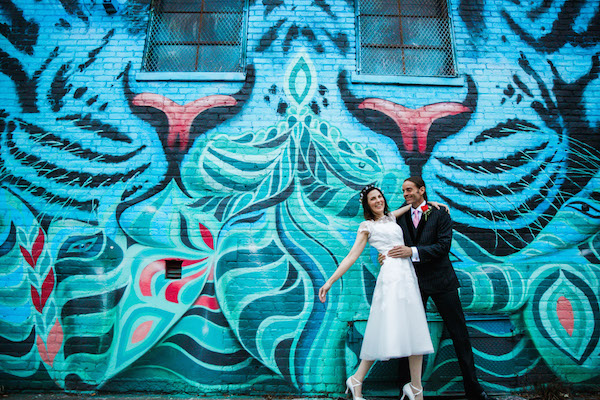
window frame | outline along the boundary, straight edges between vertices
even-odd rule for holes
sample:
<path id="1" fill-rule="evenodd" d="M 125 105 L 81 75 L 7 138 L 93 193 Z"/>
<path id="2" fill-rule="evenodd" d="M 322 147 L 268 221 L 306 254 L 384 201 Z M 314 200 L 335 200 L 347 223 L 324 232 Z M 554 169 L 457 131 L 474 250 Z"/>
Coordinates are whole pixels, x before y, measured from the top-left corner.
<path id="1" fill-rule="evenodd" d="M 352 74 L 352 81 L 359 83 L 405 84 L 451 86 L 465 86 L 465 78 L 460 74 L 457 59 L 456 44 L 454 28 L 454 20 L 451 5 L 451 0 L 445 0 L 446 6 L 449 29 L 451 58 L 454 69 L 454 75 L 441 76 L 437 75 L 380 75 L 364 73 L 361 65 L 362 61 L 361 22 L 360 4 L 362 0 L 354 0 L 355 10 L 356 55 L 356 62 L 355 69 Z M 402 49 L 400 44 L 398 50 Z"/>
<path id="2" fill-rule="evenodd" d="M 149 36 L 152 32 L 152 26 L 156 5 L 161 1 L 169 1 L 167 0 L 152 0 L 150 6 L 148 13 L 148 19 L 142 58 L 136 77 L 137 81 L 244 81 L 246 77 L 247 59 L 248 26 L 249 20 L 249 0 L 243 0 L 242 19 L 242 26 L 240 34 L 240 48 L 241 46 L 240 62 L 242 71 L 238 72 L 228 71 L 145 71 L 144 66 L 149 49 L 151 45 Z"/>

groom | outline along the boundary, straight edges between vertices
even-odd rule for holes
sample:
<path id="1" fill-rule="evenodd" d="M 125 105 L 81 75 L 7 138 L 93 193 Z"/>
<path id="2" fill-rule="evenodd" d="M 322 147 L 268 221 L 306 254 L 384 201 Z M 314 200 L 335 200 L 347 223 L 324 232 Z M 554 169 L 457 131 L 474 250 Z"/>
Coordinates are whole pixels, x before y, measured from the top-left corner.
<path id="1" fill-rule="evenodd" d="M 426 205 L 427 197 L 425 184 L 421 176 L 413 176 L 404 181 L 402 187 L 404 197 L 407 203 L 411 205 L 411 212 L 403 215 L 397 219 L 397 223 L 402 227 L 406 246 L 397 246 L 387 253 L 390 257 L 411 258 L 417 275 L 423 302 L 425 306 L 430 296 L 433 301 L 452 339 L 463 378 L 464 387 L 467 399 L 472 400 L 483 400 L 490 399 L 477 380 L 472 349 L 458 292 L 459 282 L 449 258 L 449 254 L 452 238 L 452 221 L 448 213 Z"/>

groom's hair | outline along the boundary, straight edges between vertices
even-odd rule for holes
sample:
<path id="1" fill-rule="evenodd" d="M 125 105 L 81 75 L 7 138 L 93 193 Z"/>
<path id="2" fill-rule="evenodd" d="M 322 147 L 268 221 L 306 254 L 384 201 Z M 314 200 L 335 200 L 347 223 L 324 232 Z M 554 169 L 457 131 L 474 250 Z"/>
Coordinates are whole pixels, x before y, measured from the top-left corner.
<path id="1" fill-rule="evenodd" d="M 404 180 L 407 181 L 409 181 L 413 183 L 417 186 L 417 189 L 420 189 L 421 187 L 425 188 L 425 191 L 423 196 L 426 202 L 427 200 L 426 186 L 424 181 L 421 176 L 412 176 Z"/>

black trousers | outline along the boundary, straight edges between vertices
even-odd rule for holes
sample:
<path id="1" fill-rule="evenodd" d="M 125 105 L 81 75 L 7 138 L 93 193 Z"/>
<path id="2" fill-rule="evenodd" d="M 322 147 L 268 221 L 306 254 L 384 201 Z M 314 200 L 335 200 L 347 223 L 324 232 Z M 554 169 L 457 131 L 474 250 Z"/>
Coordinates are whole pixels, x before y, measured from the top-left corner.
<path id="1" fill-rule="evenodd" d="M 436 306 L 453 343 L 462 375 L 465 392 L 467 398 L 476 398 L 484 391 L 477 379 L 472 349 L 465 318 L 457 289 L 449 291 L 443 293 L 429 294 L 421 293 L 423 303 L 425 306 L 430 296 Z M 408 362 L 400 362 L 400 374 L 401 378 L 400 385 L 408 381 L 409 375 Z"/>

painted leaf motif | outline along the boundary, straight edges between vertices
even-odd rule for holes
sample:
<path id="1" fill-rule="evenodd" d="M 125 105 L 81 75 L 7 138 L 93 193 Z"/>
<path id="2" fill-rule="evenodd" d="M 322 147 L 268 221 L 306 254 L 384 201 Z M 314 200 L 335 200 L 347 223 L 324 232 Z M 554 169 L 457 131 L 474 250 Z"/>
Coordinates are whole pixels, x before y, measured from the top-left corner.
<path id="1" fill-rule="evenodd" d="M 37 236 L 32 248 L 31 255 L 31 257 L 33 260 L 34 265 L 36 265 L 39 257 L 41 254 L 43 250 L 45 239 L 44 231 L 40 228 Z"/>
<path id="2" fill-rule="evenodd" d="M 291 258 L 277 241 L 271 241 L 256 247 L 245 241 L 221 255 L 217 265 L 219 303 L 245 349 L 269 368 L 283 376 L 288 376 L 292 373 L 286 359 L 293 360 L 292 347 L 298 340 L 310 311 L 312 299 L 306 299 L 306 291 L 312 286 L 306 274 L 298 264 Z M 243 241 L 241 235 L 230 235 L 231 240 Z"/>
<path id="3" fill-rule="evenodd" d="M 591 354 L 597 353 L 600 328 L 598 321 L 600 316 L 600 309 L 596 295 L 583 278 L 565 269 L 557 269 L 538 281 L 527 313 L 530 317 L 526 321 L 533 333 L 532 337 L 537 347 L 547 346 L 541 354 L 546 357 L 552 357 L 557 352 L 564 354 L 575 365 L 586 365 L 595 363 Z M 562 368 L 568 368 L 568 364 L 549 362 L 547 363 L 560 374 Z M 548 350 L 548 344 L 555 347 L 553 352 Z"/>
<path id="4" fill-rule="evenodd" d="M 51 267 L 42 285 L 41 293 L 40 298 L 41 306 L 43 309 L 49 297 L 54 290 L 55 280 L 54 271 Z"/>
<path id="5" fill-rule="evenodd" d="M 20 246 L 20 249 L 21 253 L 28 264 L 33 268 L 35 268 L 35 263 L 29 251 L 22 246 Z"/>
<path id="6" fill-rule="evenodd" d="M 110 362 L 109 375 L 105 379 L 123 370 L 151 350 L 179 320 L 193 304 L 204 287 L 210 275 L 210 258 L 190 259 L 190 254 L 172 251 L 158 250 L 152 250 L 142 246 L 137 246 L 130 255 L 138 261 L 132 270 L 135 281 L 133 285 L 139 287 L 139 291 L 135 290 L 128 291 L 120 306 L 120 310 L 126 310 L 125 317 L 120 319 L 116 327 L 115 344 L 117 350 L 113 352 Z M 182 279 L 174 280 L 169 280 L 164 277 L 165 259 L 175 259 L 182 260 Z"/>
<path id="7" fill-rule="evenodd" d="M 38 291 L 32 284 L 31 286 L 30 292 L 31 294 L 31 298 L 33 303 L 36 310 L 41 313 L 42 311 L 42 306 L 40 296 Z"/>
<path id="8" fill-rule="evenodd" d="M 573 336 L 574 324 L 574 315 L 572 306 L 569 300 L 566 297 L 562 296 L 558 300 L 556 305 L 557 309 L 556 312 L 560 323 L 567 332 L 569 336 Z"/>
<path id="9" fill-rule="evenodd" d="M 264 213 L 263 216 L 250 222 L 234 223 L 227 227 L 225 238 L 219 245 L 219 257 L 216 263 L 216 285 L 219 304 L 233 331 L 245 350 L 270 369 L 300 388 L 308 379 L 303 371 L 318 367 L 308 354 L 328 339 L 325 333 L 332 322 L 323 314 L 323 308 L 337 309 L 339 303 L 333 301 L 324 306 L 315 306 L 318 288 L 326 278 L 319 265 L 327 265 L 335 269 L 336 259 L 329 249 L 339 248 L 340 238 L 324 228 L 331 222 L 309 202 L 294 204 L 291 199 Z M 339 296 L 341 287 L 332 287 L 332 298 Z M 276 235 L 265 235 L 265 232 L 276 232 Z"/>
<path id="10" fill-rule="evenodd" d="M 49 332 L 46 342 L 38 335 L 36 339 L 37 348 L 41 358 L 48 366 L 52 367 L 55 359 L 62 346 L 63 342 L 63 329 L 61 325 L 57 319 Z"/>
<path id="11" fill-rule="evenodd" d="M 143 341 L 148 335 L 154 323 L 154 321 L 150 320 L 141 323 L 137 326 L 131 336 L 131 344 L 136 344 L 139 342 Z"/>
<path id="12" fill-rule="evenodd" d="M 295 191 L 301 191 L 310 200 L 330 214 L 346 217 L 355 217 L 359 211 L 358 192 L 367 184 L 382 179 L 381 160 L 375 151 L 347 141 L 339 130 L 317 116 L 308 108 L 289 107 L 285 120 L 275 126 L 255 132 L 248 132 L 235 137 L 219 134 L 199 140 L 192 160 L 182 166 L 182 175 L 186 186 L 197 200 L 190 207 L 213 215 L 220 221 L 224 222 L 232 218 L 276 205 L 284 201 Z"/>
<path id="13" fill-rule="evenodd" d="M 214 250 L 214 241 L 213 236 L 208 228 L 206 228 L 203 224 L 199 223 L 199 227 L 201 234 L 203 240 L 210 249 Z"/>

